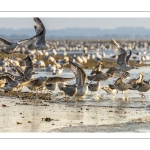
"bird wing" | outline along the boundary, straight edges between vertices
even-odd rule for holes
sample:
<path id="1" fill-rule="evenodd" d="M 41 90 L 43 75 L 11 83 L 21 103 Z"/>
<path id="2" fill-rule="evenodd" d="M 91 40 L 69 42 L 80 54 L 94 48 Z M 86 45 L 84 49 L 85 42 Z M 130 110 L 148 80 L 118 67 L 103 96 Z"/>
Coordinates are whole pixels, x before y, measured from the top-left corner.
<path id="1" fill-rule="evenodd" d="M 45 30 L 44 24 L 42 22 L 38 17 L 35 17 L 34 20 L 36 24 L 34 27 L 37 35 L 40 31 L 41 33 L 41 30 Z"/>
<path id="2" fill-rule="evenodd" d="M 46 83 L 50 83 L 63 82 L 70 81 L 76 78 L 77 77 L 70 78 L 56 77 L 49 77 L 47 81 L 46 82 Z"/>
<path id="3" fill-rule="evenodd" d="M 10 45 L 13 44 L 9 41 L 5 39 L 0 37 L 0 41 L 4 43 L 5 44 Z"/>
<path id="4" fill-rule="evenodd" d="M 11 76 L 7 75 L 3 74 L 5 75 L 0 76 L 0 79 L 6 79 L 10 84 L 13 80 L 13 83 L 15 81 Z"/>
<path id="5" fill-rule="evenodd" d="M 132 53 L 131 49 L 129 55 L 126 56 L 126 64 L 129 65 L 129 60 L 132 54 Z"/>
<path id="6" fill-rule="evenodd" d="M 86 75 L 82 68 L 81 68 L 76 64 L 70 61 L 69 62 L 71 66 L 71 69 L 75 75 L 76 79 L 76 84 L 79 86 L 83 86 L 85 83 L 86 79 Z"/>
<path id="7" fill-rule="evenodd" d="M 36 38 L 37 38 L 43 34 L 44 30 L 42 30 L 34 36 L 30 38 L 22 40 L 16 43 L 19 44 L 26 42 L 30 40 L 32 40 Z"/>
<path id="8" fill-rule="evenodd" d="M 8 61 L 13 68 L 18 72 L 21 77 L 26 77 L 27 78 L 23 71 L 19 66 L 15 66 L 14 64 L 9 61 Z"/>
<path id="9" fill-rule="evenodd" d="M 126 66 L 127 64 L 126 63 L 126 59 L 127 53 L 113 38 L 110 43 L 116 54 L 117 56 L 118 54 L 117 63 L 119 66 Z"/>
<path id="10" fill-rule="evenodd" d="M 11 78 L 15 80 L 15 76 L 13 74 L 6 72 L 2 75 L 7 75 L 11 77 Z"/>
<path id="11" fill-rule="evenodd" d="M 127 54 L 125 50 L 124 51 L 124 47 L 123 49 L 113 38 L 110 42 L 110 43 L 116 54 L 116 55 Z"/>
<path id="12" fill-rule="evenodd" d="M 31 58 L 28 54 L 28 56 L 22 59 L 25 61 L 26 65 L 26 66 L 30 66 L 34 64 L 33 63 Z"/>
<path id="13" fill-rule="evenodd" d="M 33 63 L 31 57 L 28 55 L 27 57 L 22 60 L 24 60 L 26 64 L 26 69 L 25 67 L 24 73 L 27 77 L 31 78 L 33 71 L 34 67 L 33 69 Z"/>
<path id="14" fill-rule="evenodd" d="M 126 54 L 122 54 L 118 56 L 117 61 L 117 65 L 118 65 L 122 67 L 122 66 L 126 66 L 127 65 L 126 62 Z"/>

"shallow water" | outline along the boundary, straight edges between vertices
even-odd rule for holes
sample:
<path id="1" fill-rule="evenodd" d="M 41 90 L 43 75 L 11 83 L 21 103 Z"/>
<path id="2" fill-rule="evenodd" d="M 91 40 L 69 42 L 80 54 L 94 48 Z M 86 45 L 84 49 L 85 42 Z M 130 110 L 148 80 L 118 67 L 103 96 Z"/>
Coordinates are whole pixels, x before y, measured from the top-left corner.
<path id="1" fill-rule="evenodd" d="M 122 126 L 127 123 L 132 122 L 133 125 L 127 130 L 120 130 L 126 132 L 130 131 L 137 132 L 149 132 L 149 126 L 142 125 L 150 122 L 150 106 L 149 108 L 150 100 L 150 92 L 144 93 L 147 98 L 141 98 L 138 92 L 130 90 L 126 91 L 128 99 L 123 101 L 124 93 L 123 95 L 120 91 L 116 99 L 112 99 L 112 95 L 107 95 L 102 99 L 94 99 L 106 93 L 101 88 L 96 95 L 96 93 L 92 95 L 89 91 L 86 97 L 83 101 L 74 102 L 71 98 L 67 103 L 62 100 L 54 99 L 50 101 L 43 101 L 36 106 L 32 103 L 35 101 L 30 102 L 29 105 L 20 105 L 16 104 L 21 102 L 18 98 L 3 97 L 0 98 L 0 106 L 5 103 L 7 107 L 1 107 L 0 112 L 0 132 L 62 132 L 74 132 L 107 132 L 120 131 L 117 129 L 121 127 L 112 128 L 116 125 Z M 140 72 L 144 72 L 145 74 L 144 80 L 149 80 L 149 67 L 141 67 L 141 68 L 130 71 L 130 78 L 137 78 Z M 60 76 L 65 77 L 73 77 L 74 75 L 70 69 L 66 69 Z M 53 76 L 50 73 L 37 69 L 34 71 L 39 73 L 35 77 L 42 76 Z M 106 86 L 118 78 L 113 78 L 106 81 L 101 81 L 101 87 Z M 41 120 L 46 117 L 49 117 L 55 119 L 49 122 Z M 137 125 L 137 120 L 143 124 L 137 127 L 136 131 L 134 130 Z M 86 74 L 88 75 L 90 74 L 90 70 L 85 69 Z M 68 82 L 68 84 L 73 84 L 75 80 Z M 23 91 L 28 91 L 28 89 L 24 87 Z M 59 92 L 58 88 L 54 93 L 55 94 Z M 81 131 L 81 126 L 84 126 L 83 130 Z M 43 106 L 43 104 L 47 104 L 49 106 Z M 107 126 L 105 127 L 99 128 L 99 126 Z M 22 124 L 17 124 L 18 121 Z M 79 129 L 74 127 L 79 126 Z M 109 125 L 112 129 L 110 131 Z M 28 123 L 29 120 L 32 123 Z M 61 96 L 58 98 L 62 98 Z"/>
<path id="2" fill-rule="evenodd" d="M 77 105 L 82 105 L 101 106 L 107 106 L 120 107 L 118 106 L 127 107 L 144 107 L 149 104 L 150 104 L 150 92 L 148 92 L 144 93 L 146 97 L 147 98 L 142 99 L 138 91 L 128 90 L 123 95 L 121 91 L 115 96 L 111 95 L 107 95 L 105 94 L 107 93 L 103 90 L 101 89 L 97 92 L 93 92 L 92 96 L 90 90 L 83 102 L 81 102 Z M 125 82 L 133 78 L 138 78 L 140 72 L 144 72 L 145 76 L 144 75 L 144 80 L 149 80 L 150 78 L 150 73 L 149 69 L 150 67 L 140 67 L 139 69 L 135 69 L 128 72 L 130 72 L 130 78 L 125 80 Z M 70 69 L 66 68 L 61 75 L 58 76 L 69 78 L 67 77 L 74 77 L 74 75 Z M 38 69 L 34 70 L 39 73 L 35 75 L 35 77 L 44 76 L 48 76 L 46 77 L 53 76 L 55 75 L 52 75 L 48 72 L 42 71 Z M 117 81 L 117 78 L 111 78 L 106 81 L 101 81 L 101 88 L 110 84 L 113 84 L 116 79 Z M 85 72 L 87 76 L 90 75 L 91 70 L 87 69 L 84 69 Z M 71 80 L 73 81 L 69 81 L 68 84 L 72 84 L 75 83 L 75 80 Z M 58 89 L 52 93 L 54 93 L 54 94 L 59 92 L 59 89 Z M 97 100 L 104 95 L 106 95 L 106 96 L 102 97 L 104 98 L 100 100 Z M 27 91 L 29 89 L 25 88 L 24 87 L 23 91 Z M 123 100 L 122 97 L 123 99 L 126 95 L 127 99 L 128 100 Z M 102 70 L 105 72 L 107 69 Z M 87 78 L 86 82 L 89 82 Z"/>

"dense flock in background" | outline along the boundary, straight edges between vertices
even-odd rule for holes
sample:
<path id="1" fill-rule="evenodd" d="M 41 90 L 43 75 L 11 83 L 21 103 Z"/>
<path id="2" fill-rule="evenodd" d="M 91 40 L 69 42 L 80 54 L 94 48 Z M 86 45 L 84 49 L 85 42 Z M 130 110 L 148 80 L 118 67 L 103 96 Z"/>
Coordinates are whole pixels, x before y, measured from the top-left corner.
<path id="1" fill-rule="evenodd" d="M 54 90 L 58 89 L 62 93 L 62 97 L 65 101 L 70 100 L 76 101 L 85 99 L 88 92 L 92 93 L 104 90 L 107 94 L 114 95 L 117 99 L 117 93 L 120 92 L 125 94 L 126 90 L 138 91 L 141 97 L 145 97 L 144 93 L 150 90 L 150 81 L 144 79 L 144 72 L 140 72 L 140 66 L 146 64 L 150 59 L 150 41 L 146 40 L 119 40 L 113 38 L 109 40 L 65 40 L 46 40 L 46 30 L 44 25 L 39 18 L 34 18 L 35 24 L 33 30 L 35 30 L 35 35 L 27 39 L 23 39 L 18 41 L 10 41 L 0 36 L 0 50 L 1 55 L 0 66 L 0 88 L 2 92 L 11 94 L 14 92 L 26 93 L 22 91 L 25 88 L 29 90 L 29 93 L 35 94 L 35 98 L 37 98 L 39 93 L 42 94 L 48 93 L 52 98 Z M 130 77 L 130 71 L 134 69 L 139 70 L 139 74 L 136 74 L 137 78 L 130 78 L 127 82 L 126 79 Z M 72 77 L 68 76 L 63 77 L 62 73 L 68 68 L 72 73 Z M 107 85 L 108 86 L 101 87 L 101 82 L 104 82 L 109 79 L 112 79 L 112 83 Z M 85 68 L 91 69 L 90 74 L 86 74 L 84 70 Z M 41 74 L 35 71 L 39 69 L 43 73 Z M 49 73 L 49 75 L 44 75 L 44 72 Z M 95 62 L 93 66 L 92 66 L 91 62 Z"/>

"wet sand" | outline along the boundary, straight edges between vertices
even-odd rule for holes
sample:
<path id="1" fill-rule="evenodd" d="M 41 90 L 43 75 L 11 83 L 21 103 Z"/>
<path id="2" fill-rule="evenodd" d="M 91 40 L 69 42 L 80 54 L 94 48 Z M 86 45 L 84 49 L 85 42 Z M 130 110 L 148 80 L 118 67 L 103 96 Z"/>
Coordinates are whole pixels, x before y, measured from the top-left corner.
<path id="1" fill-rule="evenodd" d="M 27 100 L 21 101 L 17 98 L 1 97 L 0 102 L 0 132 L 116 132 L 121 131 L 128 132 L 128 128 L 126 128 L 126 123 L 132 122 L 134 126 L 130 126 L 129 131 L 136 132 L 135 128 L 137 120 L 139 122 L 143 122 L 142 119 L 147 118 L 145 122 L 149 122 L 150 120 L 149 115 L 150 117 L 150 110 L 146 107 L 131 107 L 109 106 L 105 105 L 101 106 L 96 106 L 89 105 L 86 101 L 78 102 L 68 101 L 70 102 L 64 102 L 61 100 L 46 101 L 42 100 L 43 101 L 36 106 L 33 102 L 35 101 L 30 102 Z M 105 104 L 105 101 L 111 101 L 107 99 L 100 101 L 91 100 L 98 104 Z M 6 107 L 2 107 L 2 103 L 6 105 Z M 143 132 L 143 130 L 138 130 L 139 132 Z M 128 103 L 127 101 L 123 103 Z M 121 128 L 123 130 L 118 130 Z"/>

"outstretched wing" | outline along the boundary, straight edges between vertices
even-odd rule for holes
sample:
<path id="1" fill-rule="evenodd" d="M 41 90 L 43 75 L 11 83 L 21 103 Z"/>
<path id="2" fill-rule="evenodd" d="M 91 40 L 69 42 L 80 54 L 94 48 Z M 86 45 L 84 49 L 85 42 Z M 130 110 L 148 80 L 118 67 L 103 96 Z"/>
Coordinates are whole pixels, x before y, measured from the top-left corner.
<path id="1" fill-rule="evenodd" d="M 110 43 L 116 54 L 117 56 L 118 54 L 117 63 L 119 66 L 126 66 L 127 65 L 126 62 L 126 58 L 127 54 L 125 50 L 113 39 L 112 39 Z"/>
<path id="2" fill-rule="evenodd" d="M 21 77 L 26 77 L 26 78 L 28 77 L 24 74 L 23 70 L 18 66 L 15 66 L 14 64 L 9 61 L 8 61 L 13 68 L 18 72 Z"/>
<path id="3" fill-rule="evenodd" d="M 42 22 L 38 17 L 35 17 L 34 20 L 36 24 L 34 27 L 36 32 L 36 34 L 38 34 L 43 30 L 45 30 L 44 24 Z"/>
<path id="4" fill-rule="evenodd" d="M 71 66 L 71 69 L 73 72 L 76 78 L 76 84 L 79 86 L 84 86 L 86 79 L 86 75 L 82 68 L 81 68 L 76 64 L 70 61 L 69 62 Z"/>
<path id="5" fill-rule="evenodd" d="M 5 39 L 0 37 L 0 41 L 7 45 L 11 45 L 11 42 Z"/>
<path id="6" fill-rule="evenodd" d="M 22 41 L 17 42 L 17 44 L 20 44 L 26 42 L 30 40 L 32 40 L 36 38 L 37 38 L 43 34 L 44 30 L 41 30 L 39 33 L 32 37 L 28 39 L 20 40 Z"/>
<path id="7" fill-rule="evenodd" d="M 60 82 L 58 83 L 62 82 L 65 82 L 70 81 L 76 78 L 77 77 L 70 78 L 56 77 L 49 77 L 47 81 L 45 82 L 48 83 L 53 83 Z"/>

